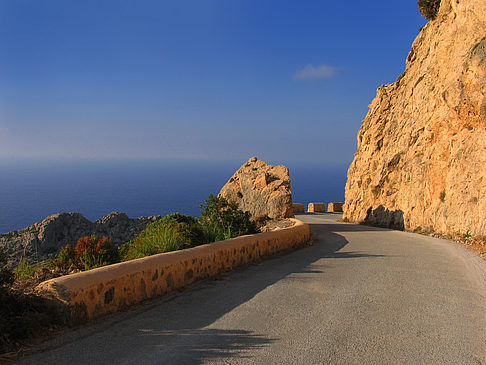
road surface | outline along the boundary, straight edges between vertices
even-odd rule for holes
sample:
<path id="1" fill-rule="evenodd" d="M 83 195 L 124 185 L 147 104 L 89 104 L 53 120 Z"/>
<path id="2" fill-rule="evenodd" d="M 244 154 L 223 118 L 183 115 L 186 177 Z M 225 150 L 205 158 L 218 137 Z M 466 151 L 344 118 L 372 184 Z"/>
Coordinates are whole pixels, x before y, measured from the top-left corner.
<path id="1" fill-rule="evenodd" d="M 41 345 L 34 353 L 21 359 L 22 364 L 348 364 L 486 364 L 486 262 L 470 253 L 460 246 L 443 240 L 402 232 L 336 222 L 337 214 L 314 214 L 297 216 L 311 225 L 313 244 L 294 252 L 234 271 L 217 279 L 204 281 L 126 312 L 118 313 L 66 333 Z"/>

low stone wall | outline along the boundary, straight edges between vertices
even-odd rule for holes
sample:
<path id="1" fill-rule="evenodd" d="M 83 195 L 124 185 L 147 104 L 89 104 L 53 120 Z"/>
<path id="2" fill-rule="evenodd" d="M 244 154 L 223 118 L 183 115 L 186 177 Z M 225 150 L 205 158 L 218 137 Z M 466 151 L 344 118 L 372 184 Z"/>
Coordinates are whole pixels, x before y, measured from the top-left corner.
<path id="1" fill-rule="evenodd" d="M 324 203 L 309 203 L 308 206 L 308 210 L 306 210 L 310 213 L 315 212 L 325 212 L 326 210 L 326 204 Z"/>
<path id="2" fill-rule="evenodd" d="M 268 232 L 244 236 L 184 250 L 165 253 L 134 260 L 49 280 L 40 284 L 37 289 L 45 295 L 63 303 L 69 324 L 83 323 L 105 314 L 117 311 L 147 299 L 156 297 L 188 285 L 198 280 L 214 276 L 239 266 L 245 265 L 282 252 L 289 251 L 305 244 L 310 238 L 310 227 L 306 224 L 294 218 L 295 226 Z"/>
<path id="3" fill-rule="evenodd" d="M 295 213 L 305 213 L 305 205 L 300 203 L 293 203 L 292 205 L 294 214 Z"/>
<path id="4" fill-rule="evenodd" d="M 328 204 L 328 212 L 343 212 L 343 203 L 341 202 L 333 202 Z"/>

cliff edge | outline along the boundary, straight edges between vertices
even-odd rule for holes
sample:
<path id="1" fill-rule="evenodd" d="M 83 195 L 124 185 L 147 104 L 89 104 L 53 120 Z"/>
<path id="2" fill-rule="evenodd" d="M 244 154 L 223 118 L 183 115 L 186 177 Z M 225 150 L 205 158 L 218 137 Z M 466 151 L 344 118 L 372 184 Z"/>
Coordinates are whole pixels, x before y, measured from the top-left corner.
<path id="1" fill-rule="evenodd" d="M 442 0 L 437 18 L 427 24 L 417 37 L 408 56 L 405 71 L 394 83 L 380 87 L 358 134 L 358 148 L 348 172 L 345 196 L 344 220 L 422 232 L 433 232 L 445 234 L 457 234 L 486 235 L 486 0 Z"/>

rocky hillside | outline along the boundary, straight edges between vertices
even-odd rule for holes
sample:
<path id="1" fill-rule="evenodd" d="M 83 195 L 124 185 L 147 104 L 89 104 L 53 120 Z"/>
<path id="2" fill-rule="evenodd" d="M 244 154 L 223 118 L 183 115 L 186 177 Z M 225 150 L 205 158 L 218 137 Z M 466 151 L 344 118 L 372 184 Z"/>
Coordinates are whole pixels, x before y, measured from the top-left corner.
<path id="1" fill-rule="evenodd" d="M 150 223 L 161 218 L 161 216 L 142 217 L 133 219 L 129 218 L 125 213 L 113 212 L 94 222 L 89 221 L 79 213 L 61 213 L 52 215 L 40 222 L 21 230 L 0 234 L 0 245 L 5 251 L 11 264 L 18 264 L 22 257 L 35 261 L 42 260 L 59 251 L 59 249 L 67 244 L 74 246 L 78 239 L 84 236 L 95 234 L 111 238 L 114 244 L 121 244 L 134 238 Z"/>
<path id="2" fill-rule="evenodd" d="M 458 234 L 486 235 L 486 0 L 442 0 L 441 7 L 436 19 L 428 23 L 415 40 L 407 59 L 405 72 L 394 83 L 380 87 L 358 134 L 358 148 L 348 173 L 344 219 L 354 222 L 360 222 L 417 231 Z"/>

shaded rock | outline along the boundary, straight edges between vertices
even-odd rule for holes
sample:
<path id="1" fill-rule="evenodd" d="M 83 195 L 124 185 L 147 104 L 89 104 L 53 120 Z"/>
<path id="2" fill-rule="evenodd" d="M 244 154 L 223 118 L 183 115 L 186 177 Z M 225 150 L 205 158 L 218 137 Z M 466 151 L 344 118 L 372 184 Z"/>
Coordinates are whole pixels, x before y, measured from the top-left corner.
<path id="1" fill-rule="evenodd" d="M 149 224 L 161 218 L 161 216 L 138 217 L 133 219 L 128 217 L 125 213 L 117 212 L 113 212 L 94 222 L 96 225 L 96 234 L 110 237 L 115 245 L 118 245 L 134 238 Z M 126 237 L 131 237 L 127 239 Z"/>
<path id="2" fill-rule="evenodd" d="M 391 211 L 387 209 L 380 205 L 375 209 L 370 208 L 368 209 L 366 217 L 362 223 L 366 224 L 380 227 L 389 228 L 400 230 L 404 230 L 404 213 L 400 210 Z"/>
<path id="3" fill-rule="evenodd" d="M 238 170 L 221 190 L 218 196 L 223 196 L 229 201 L 236 202 L 241 210 L 247 211 L 251 214 L 252 218 L 258 221 L 264 219 L 286 218 L 293 217 L 291 189 L 290 177 L 288 168 L 282 165 L 274 166 L 268 164 L 253 157 Z"/>
<path id="4" fill-rule="evenodd" d="M 394 83 L 380 87 L 358 134 L 358 148 L 348 172 L 343 219 L 353 222 L 365 222 L 383 226 L 400 227 L 404 229 L 449 234 L 459 233 L 477 235 L 486 235 L 486 32 L 486 0 L 442 0 L 437 18 L 427 24 L 417 37 L 408 56 L 405 71 Z"/>
<path id="5" fill-rule="evenodd" d="M 52 215 L 42 221 L 21 230 L 0 234 L 0 245 L 5 251 L 10 262 L 14 265 L 18 264 L 22 258 L 32 261 L 39 261 L 47 258 L 58 252 L 60 248 L 67 244 L 74 246 L 79 238 L 95 234 L 111 238 L 114 244 L 118 245 L 134 238 L 150 223 L 161 218 L 160 216 L 143 217 L 132 219 L 123 213 L 113 212 L 99 220 L 92 222 L 79 213 L 60 213 Z"/>
<path id="6" fill-rule="evenodd" d="M 300 203 L 294 203 L 292 204 L 293 212 L 296 213 L 305 213 L 305 205 Z"/>
<path id="7" fill-rule="evenodd" d="M 43 253 L 49 253 L 56 252 L 60 244 L 64 243 L 64 245 L 71 242 L 73 238 L 78 236 L 80 237 L 88 235 L 91 231 L 95 230 L 96 226 L 79 213 L 59 213 L 48 217 L 40 223 L 33 224 L 37 229 L 37 234 L 33 241 L 37 243 L 39 250 Z"/>

